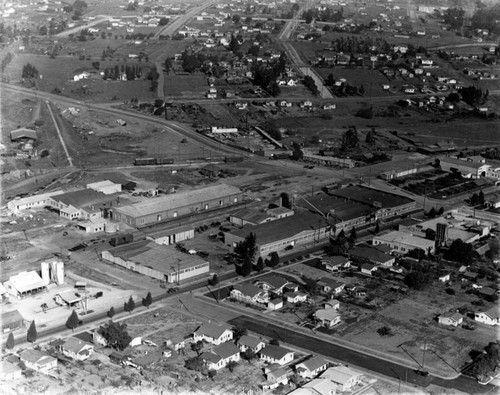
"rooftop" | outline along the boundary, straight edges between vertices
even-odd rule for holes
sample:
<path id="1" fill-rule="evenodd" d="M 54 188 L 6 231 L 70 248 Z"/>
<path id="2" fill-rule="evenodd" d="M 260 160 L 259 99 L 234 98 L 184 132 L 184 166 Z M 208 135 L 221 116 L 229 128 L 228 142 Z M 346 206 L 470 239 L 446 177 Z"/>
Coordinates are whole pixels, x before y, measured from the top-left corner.
<path id="1" fill-rule="evenodd" d="M 291 352 L 293 353 L 293 351 L 286 349 L 276 345 L 268 344 L 260 351 L 261 354 L 269 357 L 276 360 L 279 360 L 286 356 L 287 354 Z"/>
<path id="2" fill-rule="evenodd" d="M 216 324 L 210 323 L 203 323 L 199 328 L 195 330 L 195 333 L 199 335 L 204 335 L 211 338 L 216 339 L 220 337 L 226 330 L 232 330 L 227 326 L 220 326 Z"/>
<path id="3" fill-rule="evenodd" d="M 486 165 L 483 163 L 472 161 L 457 159 L 459 158 L 448 157 L 444 156 L 446 157 L 441 157 L 439 158 L 441 163 L 445 162 L 446 163 L 448 164 L 464 166 L 477 171 L 478 170 L 482 167 Z"/>
<path id="4" fill-rule="evenodd" d="M 323 320 L 327 320 L 331 321 L 335 319 L 340 316 L 340 314 L 337 310 L 332 308 L 327 308 L 329 309 L 323 309 L 317 310 L 314 314 L 318 319 Z"/>
<path id="5" fill-rule="evenodd" d="M 63 349 L 74 353 L 78 353 L 86 346 L 91 344 L 81 340 L 74 337 L 71 337 L 67 339 L 63 345 Z"/>
<path id="6" fill-rule="evenodd" d="M 313 356 L 313 357 L 301 363 L 300 365 L 303 365 L 307 370 L 312 371 L 313 371 L 325 365 L 327 365 L 327 362 L 322 357 L 318 356 Z"/>
<path id="7" fill-rule="evenodd" d="M 279 289 L 283 287 L 287 284 L 291 282 L 287 280 L 287 279 L 281 276 L 277 275 L 271 275 L 265 275 L 258 278 L 256 280 L 253 284 L 260 284 L 264 283 L 269 285 L 269 286 L 274 289 Z"/>
<path id="8" fill-rule="evenodd" d="M 357 202 L 380 208 L 392 208 L 412 203 L 415 200 L 403 196 L 383 191 L 380 191 L 373 188 L 362 186 L 350 186 L 340 189 L 332 190 L 329 194 Z"/>
<path id="9" fill-rule="evenodd" d="M 160 245 L 150 240 L 142 240 L 113 248 L 107 251 L 115 257 L 118 257 L 124 260 L 129 261 L 160 271 L 167 273 L 175 273 L 179 270 L 207 263 L 208 262 L 197 255 L 182 253 L 173 246 Z"/>
<path id="10" fill-rule="evenodd" d="M 302 197 L 298 199 L 297 205 L 310 211 L 316 212 L 320 212 L 324 215 L 328 214 L 339 221 L 346 221 L 368 215 L 374 213 L 377 209 L 369 205 L 351 200 L 347 200 L 342 198 L 325 194 L 319 194 L 312 197 Z"/>
<path id="11" fill-rule="evenodd" d="M 17 310 L 11 310 L 13 311 L 8 311 L 6 312 L 2 311 L 1 316 L 1 318 L 2 326 L 6 326 L 12 323 L 17 323 L 15 322 L 23 321 L 24 319 L 20 312 Z"/>
<path id="12" fill-rule="evenodd" d="M 178 208 L 196 204 L 229 196 L 241 194 L 241 189 L 224 184 L 219 184 L 203 188 L 167 195 L 132 204 L 118 208 L 117 211 L 126 215 L 137 217 L 149 215 Z"/>
<path id="13" fill-rule="evenodd" d="M 256 243 L 260 246 L 278 241 L 284 239 L 292 237 L 302 232 L 316 230 L 321 227 L 325 227 L 325 219 L 321 216 L 309 213 L 303 213 L 253 226 L 247 225 L 240 229 L 230 231 L 226 233 L 245 238 L 248 234 L 253 233 L 256 235 Z"/>
<path id="14" fill-rule="evenodd" d="M 245 208 L 245 209 L 238 210 L 238 211 L 230 215 L 233 217 L 241 219 L 247 221 L 251 223 L 258 224 L 270 219 L 272 219 L 270 214 L 267 214 L 263 212 Z"/>
<path id="15" fill-rule="evenodd" d="M 213 348 L 212 351 L 216 354 L 225 359 L 239 353 L 240 351 L 239 347 L 234 344 L 234 343 L 230 342 L 226 342 L 219 345 Z"/>
<path id="16" fill-rule="evenodd" d="M 25 271 L 10 277 L 9 281 L 18 292 L 21 293 L 27 292 L 36 289 L 44 287 L 47 285 L 46 283 L 40 276 L 36 271 L 31 271 L 27 272 Z"/>
<path id="17" fill-rule="evenodd" d="M 360 246 L 356 246 L 349 251 L 349 254 L 353 257 L 362 259 L 366 259 L 378 263 L 385 263 L 393 260 L 394 257 L 385 253 L 379 251 L 379 250 L 368 245 L 362 245 Z"/>
<path id="18" fill-rule="evenodd" d="M 118 203 L 116 194 L 107 195 L 101 192 L 96 191 L 92 189 L 83 189 L 79 190 L 68 192 L 51 197 L 54 201 L 59 202 L 79 208 L 88 206 L 97 205 L 110 202 L 111 203 L 114 199 Z"/>
<path id="19" fill-rule="evenodd" d="M 334 382 L 342 385 L 348 382 L 351 378 L 356 376 L 360 376 L 361 374 L 355 371 L 344 366 L 338 366 L 332 367 L 327 369 L 321 376 L 321 378 L 326 378 L 331 380 Z"/>
<path id="20" fill-rule="evenodd" d="M 416 248 L 419 248 L 425 251 L 429 248 L 433 249 L 435 244 L 434 240 L 423 239 L 425 238 L 414 236 L 409 233 L 398 231 L 393 231 L 388 233 L 376 236 L 372 239 L 388 243 L 399 243 L 409 245 Z"/>
<path id="21" fill-rule="evenodd" d="M 261 342 L 262 344 L 262 340 L 254 336 L 248 335 L 244 335 L 238 340 L 238 344 L 252 348 L 253 348 L 257 347 Z"/>
<path id="22" fill-rule="evenodd" d="M 263 290 L 251 284 L 245 283 L 241 284 L 237 284 L 232 288 L 235 290 L 239 291 L 244 295 L 250 297 L 254 297 L 263 292 Z"/>

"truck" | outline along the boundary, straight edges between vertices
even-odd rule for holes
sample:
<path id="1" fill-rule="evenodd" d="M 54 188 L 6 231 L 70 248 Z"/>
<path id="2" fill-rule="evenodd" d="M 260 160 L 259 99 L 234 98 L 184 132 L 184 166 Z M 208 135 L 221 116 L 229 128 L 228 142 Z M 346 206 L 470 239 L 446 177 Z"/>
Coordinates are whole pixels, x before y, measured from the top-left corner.
<path id="1" fill-rule="evenodd" d="M 134 239 L 132 234 L 123 234 L 125 235 L 116 236 L 110 239 L 109 243 L 114 247 L 132 242 L 133 240 Z"/>

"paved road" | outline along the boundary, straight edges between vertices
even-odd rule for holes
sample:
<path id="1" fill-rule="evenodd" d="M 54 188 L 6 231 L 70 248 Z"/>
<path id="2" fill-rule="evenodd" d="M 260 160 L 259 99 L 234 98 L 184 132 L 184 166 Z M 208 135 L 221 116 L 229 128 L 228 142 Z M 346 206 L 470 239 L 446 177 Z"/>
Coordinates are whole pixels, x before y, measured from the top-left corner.
<path id="1" fill-rule="evenodd" d="M 425 387 L 432 384 L 447 388 L 454 389 L 474 394 L 485 394 L 493 390 L 494 386 L 489 385 L 485 386 L 480 385 L 473 379 L 463 376 L 453 380 L 446 380 L 431 376 L 423 377 L 415 373 L 412 369 L 349 349 L 317 338 L 312 335 L 307 335 L 301 332 L 297 332 L 291 328 L 284 328 L 280 326 L 248 317 L 241 316 L 231 322 L 231 324 L 242 324 L 249 330 L 268 337 L 281 339 L 281 341 L 325 356 L 344 361 L 375 372 L 404 381 L 405 380 L 412 384 Z"/>
<path id="2" fill-rule="evenodd" d="M 76 28 L 69 29 L 55 35 L 53 36 L 56 37 L 66 37 L 70 35 L 70 34 L 74 34 L 79 32 L 84 29 L 88 29 L 88 28 L 104 22 L 110 20 L 108 19 L 112 16 L 104 15 L 98 15 L 94 20 L 87 23 L 83 25 L 75 27 Z"/>
<path id="3" fill-rule="evenodd" d="M 59 126 L 52 110 L 50 102 L 46 99 L 46 103 L 51 117 L 53 122 L 60 141 L 67 158 L 70 167 L 73 167 L 73 161 L 69 153 L 66 145 L 60 130 Z"/>

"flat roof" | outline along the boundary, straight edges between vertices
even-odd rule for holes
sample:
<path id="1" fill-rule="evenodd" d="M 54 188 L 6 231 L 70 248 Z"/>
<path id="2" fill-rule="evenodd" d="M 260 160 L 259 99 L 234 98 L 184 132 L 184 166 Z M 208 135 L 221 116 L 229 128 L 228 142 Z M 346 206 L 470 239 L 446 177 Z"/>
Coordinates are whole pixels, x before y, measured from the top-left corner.
<path id="1" fill-rule="evenodd" d="M 65 192 L 61 190 L 56 190 L 58 191 L 47 192 L 42 194 L 38 194 L 22 198 L 15 198 L 10 202 L 16 205 L 22 205 L 39 202 L 39 201 L 48 199 L 49 197 L 63 194 Z"/>
<path id="2" fill-rule="evenodd" d="M 428 240 L 421 237 L 413 236 L 412 234 L 400 231 L 393 231 L 388 233 L 380 235 L 375 236 L 372 240 L 378 240 L 383 242 L 392 243 L 400 243 L 409 245 L 417 247 L 422 249 L 426 252 L 428 248 L 433 248 L 436 243 L 432 240 Z"/>
<path id="3" fill-rule="evenodd" d="M 56 196 L 51 198 L 56 201 L 79 208 L 109 202 L 115 199 L 114 195 L 107 195 L 101 192 L 96 191 L 92 189 L 82 189 L 79 190 L 68 192 Z"/>
<path id="4" fill-rule="evenodd" d="M 238 188 L 224 184 L 219 184 L 203 188 L 167 195 L 162 197 L 152 198 L 145 201 L 132 204 L 115 209 L 117 212 L 134 217 L 140 217 L 191 205 L 242 193 L 242 191 Z"/>
<path id="5" fill-rule="evenodd" d="M 259 246 L 292 237 L 304 231 L 313 231 L 325 226 L 326 219 L 322 216 L 310 213 L 302 213 L 288 217 L 253 226 L 247 225 L 240 229 L 227 232 L 226 233 L 245 238 L 248 234 L 253 233 L 256 235 L 256 242 Z"/>
<path id="6" fill-rule="evenodd" d="M 111 255 L 122 258 L 124 260 L 130 261 L 153 269 L 167 273 L 175 273 L 179 270 L 207 263 L 209 263 L 197 255 L 193 255 L 180 252 L 173 246 L 160 245 L 150 240 L 142 240 L 137 242 L 127 244 L 108 250 Z"/>
<path id="7" fill-rule="evenodd" d="M 390 208 L 405 205 L 414 202 L 414 200 L 407 197 L 387 192 L 364 186 L 357 186 L 349 186 L 341 189 L 329 191 L 329 194 L 372 206 L 378 207 L 379 204 L 383 208 Z"/>
<path id="8" fill-rule="evenodd" d="M 318 210 L 325 215 L 329 214 L 333 217 L 341 221 L 345 221 L 369 215 L 377 211 L 377 209 L 369 205 L 351 200 L 325 194 L 320 194 L 310 197 L 301 197 L 296 204 L 311 211 L 317 212 Z"/>
<path id="9" fill-rule="evenodd" d="M 446 157 L 441 157 L 439 158 L 440 162 L 444 162 L 449 164 L 453 164 L 470 168 L 471 169 L 477 170 L 484 166 L 489 166 L 484 163 L 458 159 L 459 158 L 448 157 L 444 156 Z"/>
<path id="10" fill-rule="evenodd" d="M 155 231 L 147 231 L 147 235 L 153 238 L 158 238 L 176 234 L 189 231 L 194 231 L 194 227 L 191 225 L 184 225 L 186 226 L 182 226 L 169 229 L 163 229 Z"/>

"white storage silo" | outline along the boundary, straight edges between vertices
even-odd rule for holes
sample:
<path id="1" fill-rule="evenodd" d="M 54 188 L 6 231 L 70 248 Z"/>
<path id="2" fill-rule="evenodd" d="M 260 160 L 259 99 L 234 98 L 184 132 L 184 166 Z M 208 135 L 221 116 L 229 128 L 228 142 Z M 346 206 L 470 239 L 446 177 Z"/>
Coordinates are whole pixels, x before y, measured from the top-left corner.
<path id="1" fill-rule="evenodd" d="M 64 263 L 63 261 L 59 261 L 58 263 L 57 261 L 56 280 L 57 284 L 59 285 L 63 285 L 64 283 Z"/>
<path id="2" fill-rule="evenodd" d="M 43 281 L 45 285 L 48 285 L 50 282 L 50 273 L 49 262 L 43 261 L 45 262 L 41 262 L 41 276 Z"/>

